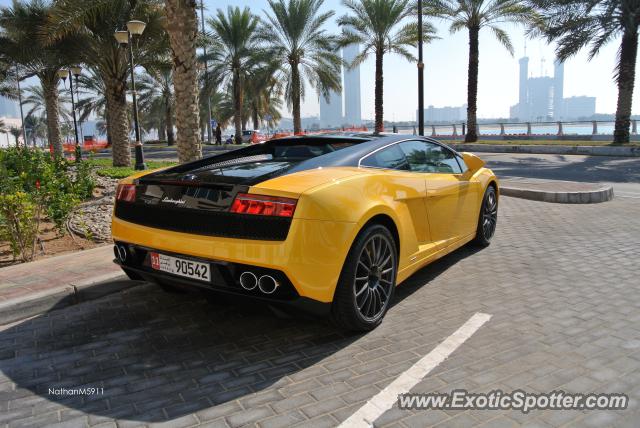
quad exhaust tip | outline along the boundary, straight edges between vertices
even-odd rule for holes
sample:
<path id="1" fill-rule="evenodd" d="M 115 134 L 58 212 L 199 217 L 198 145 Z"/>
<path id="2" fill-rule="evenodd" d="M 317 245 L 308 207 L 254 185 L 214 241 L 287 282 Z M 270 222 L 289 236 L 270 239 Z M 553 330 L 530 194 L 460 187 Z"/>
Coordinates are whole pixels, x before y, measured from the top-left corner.
<path id="1" fill-rule="evenodd" d="M 275 292 L 279 286 L 278 280 L 269 275 L 264 275 L 259 278 L 258 282 L 258 286 L 261 292 L 265 294 L 271 294 Z"/>
<path id="2" fill-rule="evenodd" d="M 254 273 L 250 272 L 247 271 L 242 273 L 239 278 L 240 284 L 244 289 L 250 291 L 255 289 L 258 284 L 258 279 Z"/>
<path id="3" fill-rule="evenodd" d="M 118 245 L 114 246 L 114 253 L 118 260 L 123 263 L 126 261 L 127 257 L 127 250 L 125 246 L 121 245 Z"/>
<path id="4" fill-rule="evenodd" d="M 248 291 L 251 291 L 257 288 L 263 293 L 269 295 L 274 293 L 280 285 L 276 279 L 269 275 L 263 275 L 258 278 L 254 272 L 246 271 L 240 274 L 239 280 L 241 287 Z"/>

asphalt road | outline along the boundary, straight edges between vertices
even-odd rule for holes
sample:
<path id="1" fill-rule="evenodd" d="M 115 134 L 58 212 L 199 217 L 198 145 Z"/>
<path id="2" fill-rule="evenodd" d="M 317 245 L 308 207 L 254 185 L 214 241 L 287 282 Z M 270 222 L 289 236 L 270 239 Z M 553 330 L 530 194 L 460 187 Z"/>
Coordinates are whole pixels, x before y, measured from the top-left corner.
<path id="1" fill-rule="evenodd" d="M 500 177 L 518 177 L 542 179 L 600 183 L 609 183 L 613 185 L 616 197 L 640 198 L 640 158 L 569 155 L 517 154 L 477 153 L 487 162 L 487 165 Z"/>

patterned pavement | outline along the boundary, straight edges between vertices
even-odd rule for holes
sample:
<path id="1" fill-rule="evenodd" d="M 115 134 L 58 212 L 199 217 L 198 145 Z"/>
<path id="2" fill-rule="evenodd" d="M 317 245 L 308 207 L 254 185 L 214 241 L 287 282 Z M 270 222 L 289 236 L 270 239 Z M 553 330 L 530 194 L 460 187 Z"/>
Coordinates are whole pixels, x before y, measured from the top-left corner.
<path id="1" fill-rule="evenodd" d="M 640 201 L 622 198 L 596 205 L 564 205 L 543 203 L 504 197 L 501 204 L 498 232 L 491 247 L 479 251 L 466 247 L 419 272 L 398 288 L 397 301 L 380 328 L 366 335 L 347 335 L 322 322 L 276 316 L 264 307 L 226 302 L 209 303 L 198 295 L 169 295 L 149 285 L 49 313 L 0 329 L 0 426 L 135 426 L 153 424 L 168 426 L 269 427 L 303 425 L 308 428 L 337 425 L 479 311 L 494 315 L 489 321 L 411 391 L 420 393 L 465 388 L 473 392 L 523 389 L 528 391 L 623 392 L 632 398 L 627 411 L 532 411 L 526 414 L 514 411 L 388 410 L 374 425 L 412 427 L 439 426 L 636 426 L 640 416 L 640 269 Z M 48 392 L 50 388 L 83 386 L 103 388 L 102 395 L 59 397 Z"/>

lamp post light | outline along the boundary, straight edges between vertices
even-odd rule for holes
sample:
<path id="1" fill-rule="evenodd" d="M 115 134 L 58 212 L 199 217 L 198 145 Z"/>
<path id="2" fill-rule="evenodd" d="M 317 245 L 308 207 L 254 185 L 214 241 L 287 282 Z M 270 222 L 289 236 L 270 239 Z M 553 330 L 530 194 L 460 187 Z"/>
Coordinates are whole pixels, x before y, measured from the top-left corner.
<path id="1" fill-rule="evenodd" d="M 69 69 L 75 78 L 75 93 L 76 97 L 75 99 L 79 111 L 80 105 L 79 107 L 80 102 L 79 91 L 79 78 L 81 74 L 82 69 L 78 66 L 74 66 Z M 78 111 L 78 123 L 80 138 L 80 142 L 81 140 L 84 146 L 84 139 L 82 125 L 82 120 Z"/>
<path id="2" fill-rule="evenodd" d="M 205 73 L 205 94 L 207 98 L 207 136 L 208 144 L 211 145 L 212 143 L 212 126 L 211 105 L 210 96 L 208 92 L 208 87 L 209 83 L 208 78 L 208 65 L 206 43 L 203 46 L 204 61 Z M 203 0 L 200 1 L 201 16 L 202 30 L 202 34 L 205 35 L 205 28 L 204 11 Z"/>
<path id="3" fill-rule="evenodd" d="M 19 103 L 21 119 L 21 124 L 22 132 L 24 140 L 24 146 L 27 147 L 27 142 L 28 140 L 25 127 L 24 119 L 23 106 L 20 82 L 21 79 L 19 75 L 19 70 L 16 64 L 16 79 L 18 95 L 19 99 Z M 16 146 L 18 146 L 18 141 L 16 137 Z"/>
<path id="4" fill-rule="evenodd" d="M 57 72 L 59 78 L 66 82 L 66 78 L 69 77 L 71 98 L 72 108 L 72 114 L 74 126 L 75 144 L 75 161 L 79 163 L 82 159 L 81 149 L 80 145 L 79 138 L 76 115 L 75 101 L 74 97 L 73 80 L 73 76 L 74 72 L 80 73 L 80 67 L 75 66 L 68 69 L 62 69 Z"/>
<path id="5" fill-rule="evenodd" d="M 116 31 L 114 35 L 119 44 L 123 46 L 129 45 L 129 58 L 131 77 L 131 88 L 133 103 L 133 112 L 135 136 L 136 140 L 135 147 L 135 170 L 142 170 L 146 169 L 146 165 L 144 161 L 144 156 L 140 133 L 138 112 L 137 97 L 135 82 L 134 67 L 132 39 L 133 35 L 142 35 L 147 24 L 137 20 L 132 20 L 127 23 L 127 30 Z"/>
<path id="6" fill-rule="evenodd" d="M 418 0 L 418 113 L 418 132 L 420 136 L 424 136 L 424 74 L 423 51 L 423 4 L 422 0 Z"/>

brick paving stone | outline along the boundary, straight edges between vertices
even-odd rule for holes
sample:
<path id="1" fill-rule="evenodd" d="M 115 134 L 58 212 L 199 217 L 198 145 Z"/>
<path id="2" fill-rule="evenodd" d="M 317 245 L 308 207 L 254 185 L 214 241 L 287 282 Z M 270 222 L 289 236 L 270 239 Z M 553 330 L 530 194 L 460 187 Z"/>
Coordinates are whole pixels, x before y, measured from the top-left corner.
<path id="1" fill-rule="evenodd" d="M 279 319 L 264 307 L 232 304 L 209 304 L 199 295 L 168 295 L 150 284 L 0 328 L 0 426 L 38 426 L 68 422 L 85 416 L 87 425 L 144 426 L 162 422 L 178 426 L 205 425 L 218 426 L 336 426 L 477 312 L 491 313 L 493 318 L 411 391 L 421 393 L 467 388 L 474 393 L 499 388 L 549 392 L 556 388 L 586 392 L 624 392 L 633 397 L 628 410 L 615 412 L 537 411 L 526 414 L 513 411 L 461 411 L 390 410 L 377 419 L 375 426 L 485 426 L 521 424 L 525 426 L 632 426 L 640 417 L 640 285 L 637 281 L 640 271 L 635 254 L 640 246 L 640 203 L 630 199 L 616 199 L 605 204 L 570 206 L 501 198 L 498 232 L 492 245 L 482 251 L 465 247 L 415 274 L 396 290 L 398 299 L 379 328 L 365 335 L 349 335 L 321 322 L 299 318 Z M 104 395 L 55 400 L 46 393 L 49 386 L 77 387 L 84 384 L 105 387 Z"/>

